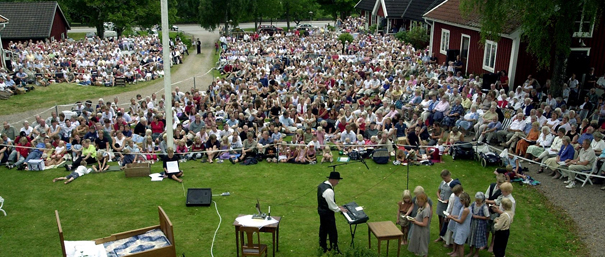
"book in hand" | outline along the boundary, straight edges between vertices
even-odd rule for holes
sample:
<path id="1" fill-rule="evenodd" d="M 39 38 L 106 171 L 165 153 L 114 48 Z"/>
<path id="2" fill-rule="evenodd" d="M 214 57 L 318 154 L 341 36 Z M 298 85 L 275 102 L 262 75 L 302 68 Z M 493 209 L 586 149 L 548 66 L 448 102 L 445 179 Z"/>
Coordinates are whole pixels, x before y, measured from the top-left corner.
<path id="1" fill-rule="evenodd" d="M 406 216 L 406 219 L 409 221 L 411 221 L 416 220 L 414 218 L 410 216 Z"/>

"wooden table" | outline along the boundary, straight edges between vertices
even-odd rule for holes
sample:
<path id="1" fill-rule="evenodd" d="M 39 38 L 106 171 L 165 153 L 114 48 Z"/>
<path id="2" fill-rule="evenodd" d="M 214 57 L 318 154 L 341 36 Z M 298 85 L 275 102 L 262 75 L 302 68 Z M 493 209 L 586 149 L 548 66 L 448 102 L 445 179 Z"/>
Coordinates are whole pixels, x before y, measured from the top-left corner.
<path id="1" fill-rule="evenodd" d="M 279 216 L 271 216 L 271 218 L 279 222 L 277 222 L 277 223 L 262 227 L 259 232 L 265 232 L 270 233 L 272 234 L 273 252 L 273 256 L 275 256 L 275 252 L 280 250 L 279 249 L 279 226 L 281 221 L 281 217 Z M 239 229 L 241 225 L 236 219 L 233 224 L 235 228 L 236 246 L 236 256 L 239 257 Z M 245 214 L 241 214 L 237 216 L 239 217 L 246 216 Z"/>
<path id="2" fill-rule="evenodd" d="M 383 221 L 381 222 L 371 222 L 367 223 L 368 227 L 368 235 L 369 247 L 371 250 L 371 234 L 374 234 L 378 241 L 378 253 L 380 256 L 381 242 L 383 240 L 387 240 L 387 255 L 388 257 L 389 240 L 393 240 L 398 239 L 398 245 L 397 256 L 400 256 L 401 241 L 403 234 L 392 221 Z"/>

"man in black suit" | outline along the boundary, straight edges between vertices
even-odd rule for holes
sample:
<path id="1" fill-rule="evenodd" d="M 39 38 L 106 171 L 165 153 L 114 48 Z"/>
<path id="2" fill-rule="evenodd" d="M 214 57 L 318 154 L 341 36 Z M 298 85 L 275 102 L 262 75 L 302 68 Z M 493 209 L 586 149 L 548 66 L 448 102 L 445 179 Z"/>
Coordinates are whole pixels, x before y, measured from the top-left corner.
<path id="1" fill-rule="evenodd" d="M 318 185 L 317 197 L 318 203 L 318 213 L 320 218 L 319 241 L 320 246 L 325 253 L 329 250 L 333 250 L 339 253 L 338 244 L 338 235 L 336 226 L 334 213 L 339 212 L 347 212 L 346 208 L 336 205 L 334 197 L 334 188 L 339 182 L 342 179 L 339 172 L 331 172 L 328 180 Z M 330 248 L 328 248 L 326 240 L 328 235 L 330 239 Z"/>

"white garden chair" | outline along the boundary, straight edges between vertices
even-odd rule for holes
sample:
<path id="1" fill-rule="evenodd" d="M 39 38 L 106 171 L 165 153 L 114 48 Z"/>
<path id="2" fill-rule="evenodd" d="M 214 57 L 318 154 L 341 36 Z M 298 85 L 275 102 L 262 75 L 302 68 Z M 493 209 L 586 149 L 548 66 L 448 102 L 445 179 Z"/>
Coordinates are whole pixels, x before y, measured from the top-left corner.
<path id="1" fill-rule="evenodd" d="M 0 199 L 0 210 L 3 214 L 4 213 L 5 216 L 7 216 L 6 212 L 2 209 L 4 202 L 4 200 L 1 196 Z"/>

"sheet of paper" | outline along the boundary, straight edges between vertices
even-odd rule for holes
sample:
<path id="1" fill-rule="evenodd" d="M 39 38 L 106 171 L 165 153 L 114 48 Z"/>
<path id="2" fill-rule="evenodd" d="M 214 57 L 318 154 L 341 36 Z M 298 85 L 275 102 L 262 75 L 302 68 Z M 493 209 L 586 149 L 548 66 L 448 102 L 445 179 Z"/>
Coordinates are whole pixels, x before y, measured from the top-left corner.
<path id="1" fill-rule="evenodd" d="M 363 207 L 359 206 L 360 207 L 356 207 L 355 210 L 358 211 L 362 211 L 363 209 Z"/>
<path id="2" fill-rule="evenodd" d="M 163 181 L 163 177 L 152 177 L 151 180 L 152 182 L 156 182 Z"/>
<path id="3" fill-rule="evenodd" d="M 179 168 L 178 163 L 177 161 L 170 161 L 172 162 L 167 162 L 166 165 L 167 169 L 167 173 L 177 173 L 179 172 Z"/>

